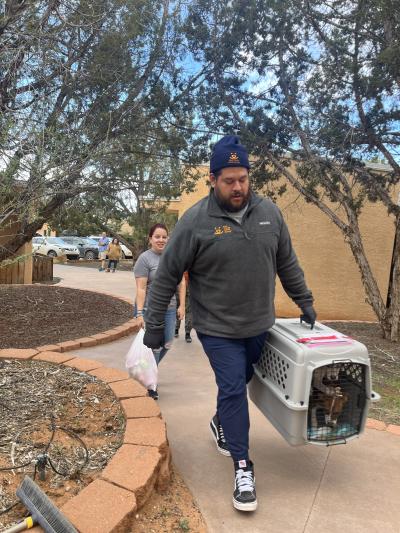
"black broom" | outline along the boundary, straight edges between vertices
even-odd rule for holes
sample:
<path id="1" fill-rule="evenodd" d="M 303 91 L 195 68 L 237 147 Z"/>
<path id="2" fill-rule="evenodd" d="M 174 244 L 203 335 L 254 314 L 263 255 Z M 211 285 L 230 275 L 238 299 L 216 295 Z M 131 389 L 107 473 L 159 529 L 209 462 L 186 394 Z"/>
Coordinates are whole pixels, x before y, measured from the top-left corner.
<path id="1" fill-rule="evenodd" d="M 32 527 L 36 524 L 40 525 L 46 533 L 79 533 L 66 518 L 55 506 L 47 496 L 36 484 L 32 479 L 26 476 L 18 488 L 16 494 L 32 515 L 22 522 L 13 526 L 2 533 L 16 533 Z"/>

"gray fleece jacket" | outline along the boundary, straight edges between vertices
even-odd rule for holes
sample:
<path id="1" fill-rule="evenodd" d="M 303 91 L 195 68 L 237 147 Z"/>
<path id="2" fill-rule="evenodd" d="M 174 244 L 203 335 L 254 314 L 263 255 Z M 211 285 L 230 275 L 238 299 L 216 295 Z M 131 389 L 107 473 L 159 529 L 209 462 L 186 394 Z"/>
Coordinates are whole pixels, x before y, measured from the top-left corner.
<path id="1" fill-rule="evenodd" d="M 286 292 L 299 307 L 312 304 L 313 297 L 305 282 L 304 277 L 291 243 L 289 232 L 278 207 L 268 199 L 262 198 L 252 192 L 247 209 L 240 224 L 230 218 L 218 204 L 211 189 L 209 196 L 201 200 L 187 211 L 178 222 L 164 251 L 150 292 L 145 327 L 155 330 L 163 328 L 164 315 L 173 294 L 185 271 L 189 272 L 190 299 L 194 329 L 208 335 L 235 338 L 255 336 L 269 329 L 275 322 L 274 298 L 275 294 L 275 279 L 278 275 Z"/>

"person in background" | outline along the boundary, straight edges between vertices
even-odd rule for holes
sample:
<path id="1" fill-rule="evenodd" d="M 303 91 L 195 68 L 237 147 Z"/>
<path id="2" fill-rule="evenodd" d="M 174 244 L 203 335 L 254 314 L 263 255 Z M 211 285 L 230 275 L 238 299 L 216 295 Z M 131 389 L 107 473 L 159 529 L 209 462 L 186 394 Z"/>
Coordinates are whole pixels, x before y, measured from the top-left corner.
<path id="1" fill-rule="evenodd" d="M 240 511 L 254 511 L 257 507 L 254 466 L 249 456 L 249 415 L 246 385 L 254 374 L 254 365 L 259 360 L 267 335 L 275 320 L 274 300 L 277 274 L 287 294 L 301 310 L 301 318 L 313 327 L 316 319 L 312 294 L 307 286 L 291 242 L 289 232 L 280 210 L 271 200 L 257 195 L 251 190 L 249 178 L 249 161 L 247 151 L 236 136 L 224 136 L 215 144 L 210 163 L 210 177 L 211 189 L 209 195 L 187 210 L 177 223 L 170 241 L 161 261 L 148 303 L 144 344 L 156 350 L 162 342 L 165 311 L 183 273 L 188 270 L 193 326 L 212 367 L 218 390 L 216 413 L 211 419 L 210 428 L 219 452 L 233 459 L 234 473 L 233 506 Z M 201 465 L 206 469 L 211 469 L 212 465 Z"/>
<path id="2" fill-rule="evenodd" d="M 106 271 L 109 272 L 111 268 L 114 274 L 116 270 L 121 256 L 122 251 L 121 247 L 117 238 L 113 238 L 107 249 L 108 261 L 108 267 Z"/>
<path id="3" fill-rule="evenodd" d="M 106 259 L 107 253 L 107 249 L 110 241 L 105 232 L 103 232 L 98 242 L 99 256 L 100 261 L 101 259 L 101 266 L 99 267 L 99 271 L 104 271 L 105 269 Z"/>
<path id="4" fill-rule="evenodd" d="M 189 281 L 188 272 L 185 272 L 184 275 L 186 284 L 185 305 L 185 340 L 188 344 L 192 342 L 191 334 L 192 326 L 192 320 L 190 304 L 189 285 Z M 175 331 L 175 338 L 179 337 L 179 332 L 181 321 L 177 316 Z M 178 303 L 179 308 L 179 291 L 177 291 L 176 295 Z"/>
<path id="5" fill-rule="evenodd" d="M 135 314 L 138 320 L 140 327 L 145 327 L 146 319 L 147 304 L 152 284 L 154 281 L 161 257 L 168 240 L 168 231 L 166 226 L 161 223 L 156 223 L 150 228 L 149 235 L 149 240 L 150 248 L 139 256 L 135 264 L 134 271 L 136 282 L 136 297 Z M 175 285 L 179 285 L 180 304 L 177 310 L 177 301 L 175 295 L 175 291 L 171 298 L 163 315 L 163 325 L 161 333 L 162 339 L 159 347 L 153 351 L 157 364 L 158 365 L 165 356 L 168 350 L 171 348 L 174 336 L 176 319 L 177 314 L 181 321 L 185 314 L 185 291 L 186 289 L 184 277 Z M 148 395 L 156 400 L 158 399 L 158 391 L 149 390 Z"/>

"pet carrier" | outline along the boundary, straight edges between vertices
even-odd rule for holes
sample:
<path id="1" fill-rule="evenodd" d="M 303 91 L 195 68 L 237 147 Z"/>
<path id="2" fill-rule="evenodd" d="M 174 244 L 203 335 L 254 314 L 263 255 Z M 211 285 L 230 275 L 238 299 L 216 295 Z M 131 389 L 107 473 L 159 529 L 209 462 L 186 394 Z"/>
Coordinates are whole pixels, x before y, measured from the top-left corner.
<path id="1" fill-rule="evenodd" d="M 302 323 L 295 319 L 279 319 L 272 328 L 259 360 L 255 367 L 255 374 L 249 385 L 249 397 L 289 443 L 296 446 L 308 443 L 327 445 L 344 443 L 360 435 L 364 429 L 369 403 L 379 399 L 379 395 L 371 390 L 371 369 L 367 350 L 364 345 L 322 324 L 317 322 L 312 330 L 309 325 Z"/>

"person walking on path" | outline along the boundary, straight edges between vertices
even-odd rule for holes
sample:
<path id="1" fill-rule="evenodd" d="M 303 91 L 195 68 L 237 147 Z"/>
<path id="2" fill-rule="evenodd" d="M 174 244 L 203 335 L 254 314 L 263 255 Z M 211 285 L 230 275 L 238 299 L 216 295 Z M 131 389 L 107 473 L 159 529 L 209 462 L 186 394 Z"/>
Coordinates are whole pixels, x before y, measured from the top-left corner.
<path id="1" fill-rule="evenodd" d="M 122 251 L 121 247 L 117 238 L 113 238 L 107 249 L 108 261 L 108 267 L 106 271 L 110 272 L 111 269 L 114 274 L 116 270 L 121 256 Z"/>
<path id="2" fill-rule="evenodd" d="M 249 415 L 246 385 L 252 377 L 269 329 L 275 322 L 274 295 L 277 274 L 286 292 L 302 311 L 301 318 L 312 326 L 316 319 L 312 294 L 305 282 L 304 275 L 293 249 L 289 233 L 280 210 L 271 200 L 260 197 L 251 190 L 249 179 L 250 166 L 247 151 L 236 136 L 225 136 L 214 147 L 210 163 L 210 175 L 211 189 L 209 195 L 190 208 L 179 220 L 166 250 L 163 254 L 147 305 L 145 344 L 155 350 L 162 344 L 164 336 L 165 312 L 183 272 L 188 271 L 193 325 L 214 372 L 218 389 L 216 413 L 209 424 L 219 452 L 233 459 L 235 480 L 233 506 L 240 511 L 255 511 L 257 504 L 253 463 L 249 456 Z"/>
<path id="3" fill-rule="evenodd" d="M 101 266 L 99 267 L 99 271 L 104 271 L 105 269 L 106 260 L 107 254 L 107 249 L 110 241 L 105 232 L 103 232 L 98 242 L 99 254 L 99 258 L 101 261 Z"/>
<path id="4" fill-rule="evenodd" d="M 192 320 L 191 313 L 189 292 L 189 288 L 188 283 L 189 285 L 188 273 L 185 271 L 184 276 L 186 285 L 185 300 L 185 340 L 188 344 L 192 342 L 191 334 L 192 326 Z M 179 332 L 181 321 L 177 315 L 175 330 L 175 338 L 179 337 Z M 176 294 L 178 305 L 179 308 L 179 290 Z"/>
<path id="5" fill-rule="evenodd" d="M 135 264 L 134 271 L 137 286 L 135 312 L 140 327 L 147 327 L 147 304 L 151 287 L 155 279 L 161 256 L 168 240 L 168 231 L 166 226 L 160 222 L 152 226 L 149 232 L 149 238 L 150 248 L 139 256 Z M 177 314 L 182 321 L 185 314 L 185 281 L 181 275 L 181 279 L 176 283 L 174 292 L 171 296 L 164 311 L 163 316 L 162 340 L 158 346 L 153 351 L 157 366 L 165 356 L 168 350 L 171 348 L 174 336 L 176 320 Z M 179 285 L 180 299 L 180 304 L 177 310 L 177 301 L 175 295 L 177 285 Z M 147 394 L 156 400 L 158 399 L 158 391 L 149 390 Z"/>

